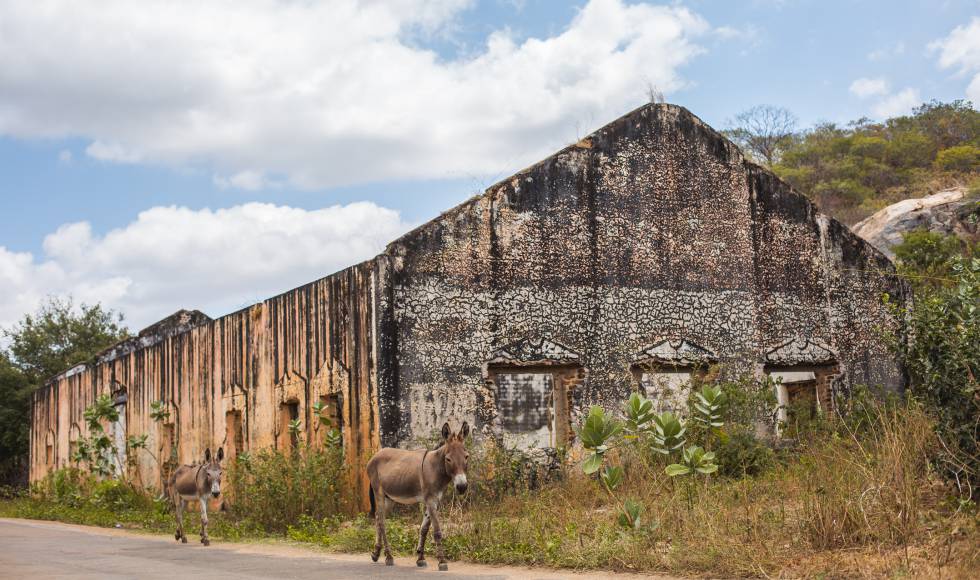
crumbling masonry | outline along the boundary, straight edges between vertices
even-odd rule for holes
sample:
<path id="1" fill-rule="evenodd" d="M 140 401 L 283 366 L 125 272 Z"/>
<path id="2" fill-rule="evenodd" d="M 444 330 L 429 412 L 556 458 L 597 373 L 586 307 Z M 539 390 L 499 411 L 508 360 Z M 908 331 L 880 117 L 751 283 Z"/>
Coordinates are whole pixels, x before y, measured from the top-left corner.
<path id="1" fill-rule="evenodd" d="M 727 372 L 779 375 L 781 402 L 805 396 L 825 410 L 858 382 L 901 389 L 902 373 L 883 343 L 882 334 L 897 328 L 880 298 L 884 292 L 902 301 L 907 293 L 884 256 L 764 169 L 745 160 L 736 147 L 682 107 L 647 104 L 394 241 L 378 257 L 219 319 L 184 310 L 54 379 L 34 395 L 31 438 L 31 480 L 69 463 L 70 449 L 85 428 L 82 412 L 100 393 L 112 394 L 123 412 L 116 435 L 148 433 L 151 451 L 186 463 L 202 457 L 204 448 L 223 445 L 231 456 L 247 449 L 295 446 L 288 421 L 300 419 L 303 437 L 315 445 L 322 438 L 311 411 L 319 401 L 341 426 L 346 460 L 356 471 L 380 445 L 403 445 L 431 435 L 445 420 L 470 422 L 478 435 L 528 449 L 563 446 L 574 436 L 570 427 L 590 404 L 616 405 L 637 388 L 670 407 L 677 387 L 705 363 L 721 363 Z M 143 453 L 136 465 L 143 482 L 159 486 L 161 475 L 156 463 Z M 169 422 L 155 423 L 148 416 L 153 401 L 163 401 L 171 412 Z"/>

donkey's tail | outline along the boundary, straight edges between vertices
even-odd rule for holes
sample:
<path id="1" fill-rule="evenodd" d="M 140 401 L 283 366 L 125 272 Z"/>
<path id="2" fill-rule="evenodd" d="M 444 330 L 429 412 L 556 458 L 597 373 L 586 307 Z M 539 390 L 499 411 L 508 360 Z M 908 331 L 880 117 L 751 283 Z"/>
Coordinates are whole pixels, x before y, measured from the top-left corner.
<path id="1" fill-rule="evenodd" d="M 375 493 L 372 485 L 369 488 L 370 513 L 370 517 L 374 518 L 376 514 L 376 506 Z"/>

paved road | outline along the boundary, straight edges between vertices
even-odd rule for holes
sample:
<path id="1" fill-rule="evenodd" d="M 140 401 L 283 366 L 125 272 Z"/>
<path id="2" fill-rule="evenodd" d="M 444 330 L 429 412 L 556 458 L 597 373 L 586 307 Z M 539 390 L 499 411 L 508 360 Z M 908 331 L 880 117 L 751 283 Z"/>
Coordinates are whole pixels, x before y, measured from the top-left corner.
<path id="1" fill-rule="evenodd" d="M 434 560 L 428 569 L 417 569 L 412 558 L 397 558 L 394 568 L 370 562 L 368 556 L 336 555 L 280 544 L 225 544 L 216 540 L 209 548 L 194 542 L 181 546 L 170 538 L 65 524 L 0 518 L 0 578 L 47 579 L 155 579 L 177 580 L 190 579 L 309 579 L 324 580 L 386 578 L 431 578 L 435 580 L 480 580 L 586 578 L 593 580 L 606 576 L 594 573 L 582 575 L 567 572 L 478 566 L 451 562 L 449 572 L 438 572 Z M 629 576 L 613 575 L 620 580 L 625 580 Z"/>

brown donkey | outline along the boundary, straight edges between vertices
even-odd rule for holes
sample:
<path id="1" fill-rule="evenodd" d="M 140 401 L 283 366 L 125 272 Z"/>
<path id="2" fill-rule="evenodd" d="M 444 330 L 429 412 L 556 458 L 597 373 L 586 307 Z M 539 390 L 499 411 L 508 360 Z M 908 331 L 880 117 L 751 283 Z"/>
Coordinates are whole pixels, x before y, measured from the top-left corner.
<path id="1" fill-rule="evenodd" d="M 212 497 L 217 499 L 220 495 L 220 488 L 223 469 L 220 463 L 224 457 L 223 448 L 219 448 L 216 458 L 212 458 L 211 452 L 209 448 L 205 450 L 205 460 L 203 464 L 182 465 L 178 467 L 170 477 L 169 484 L 171 497 L 176 511 L 177 527 L 175 538 L 183 543 L 187 542 L 183 524 L 183 511 L 191 501 L 197 500 L 200 504 L 201 522 L 201 543 L 208 547 L 210 543 L 207 531 L 208 520 L 207 511 L 207 502 Z"/>
<path id="2" fill-rule="evenodd" d="M 463 443 L 469 432 L 469 425 L 464 421 L 459 432 L 453 434 L 447 422 L 442 428 L 443 445 L 435 450 L 407 450 L 392 448 L 384 448 L 378 451 L 367 464 L 367 471 L 370 482 L 370 497 L 372 513 L 376 520 L 376 542 L 372 557 L 372 561 L 378 561 L 383 546 L 387 565 L 392 566 L 394 562 L 385 529 L 385 515 L 394 502 L 407 505 L 424 503 L 425 513 L 421 526 L 417 548 L 417 567 L 427 566 L 424 555 L 425 542 L 430 525 L 434 527 L 433 535 L 439 560 L 439 570 L 446 571 L 448 567 L 442 544 L 442 533 L 438 518 L 438 508 L 443 492 L 451 481 L 458 493 L 465 493 L 467 486 L 466 472 L 468 460 L 468 454 Z"/>

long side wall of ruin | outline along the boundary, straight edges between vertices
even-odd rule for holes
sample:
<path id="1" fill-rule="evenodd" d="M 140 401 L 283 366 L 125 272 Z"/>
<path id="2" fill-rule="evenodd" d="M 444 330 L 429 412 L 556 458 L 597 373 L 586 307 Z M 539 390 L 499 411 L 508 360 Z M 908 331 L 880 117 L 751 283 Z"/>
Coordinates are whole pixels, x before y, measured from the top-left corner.
<path id="1" fill-rule="evenodd" d="M 62 375 L 34 395 L 31 440 L 31 480 L 36 482 L 52 470 L 70 465 L 72 444 L 87 433 L 83 412 L 100 394 L 125 395 L 125 422 L 127 435 L 149 434 L 148 450 L 165 462 L 172 446 L 178 463 L 201 461 L 206 448 L 226 447 L 229 456 L 242 451 L 273 447 L 285 449 L 294 444 L 287 428 L 290 410 L 302 423 L 301 436 L 309 444 L 318 445 L 323 435 L 313 417 L 313 404 L 322 400 L 341 425 L 347 463 L 355 474 L 378 446 L 377 383 L 374 346 L 376 277 L 373 261 L 356 266 L 216 320 L 209 321 L 148 346 Z M 148 486 L 160 488 L 162 476 L 158 460 L 140 450 L 132 475 Z M 170 414 L 168 421 L 154 422 L 150 417 L 152 402 L 162 400 Z"/>

